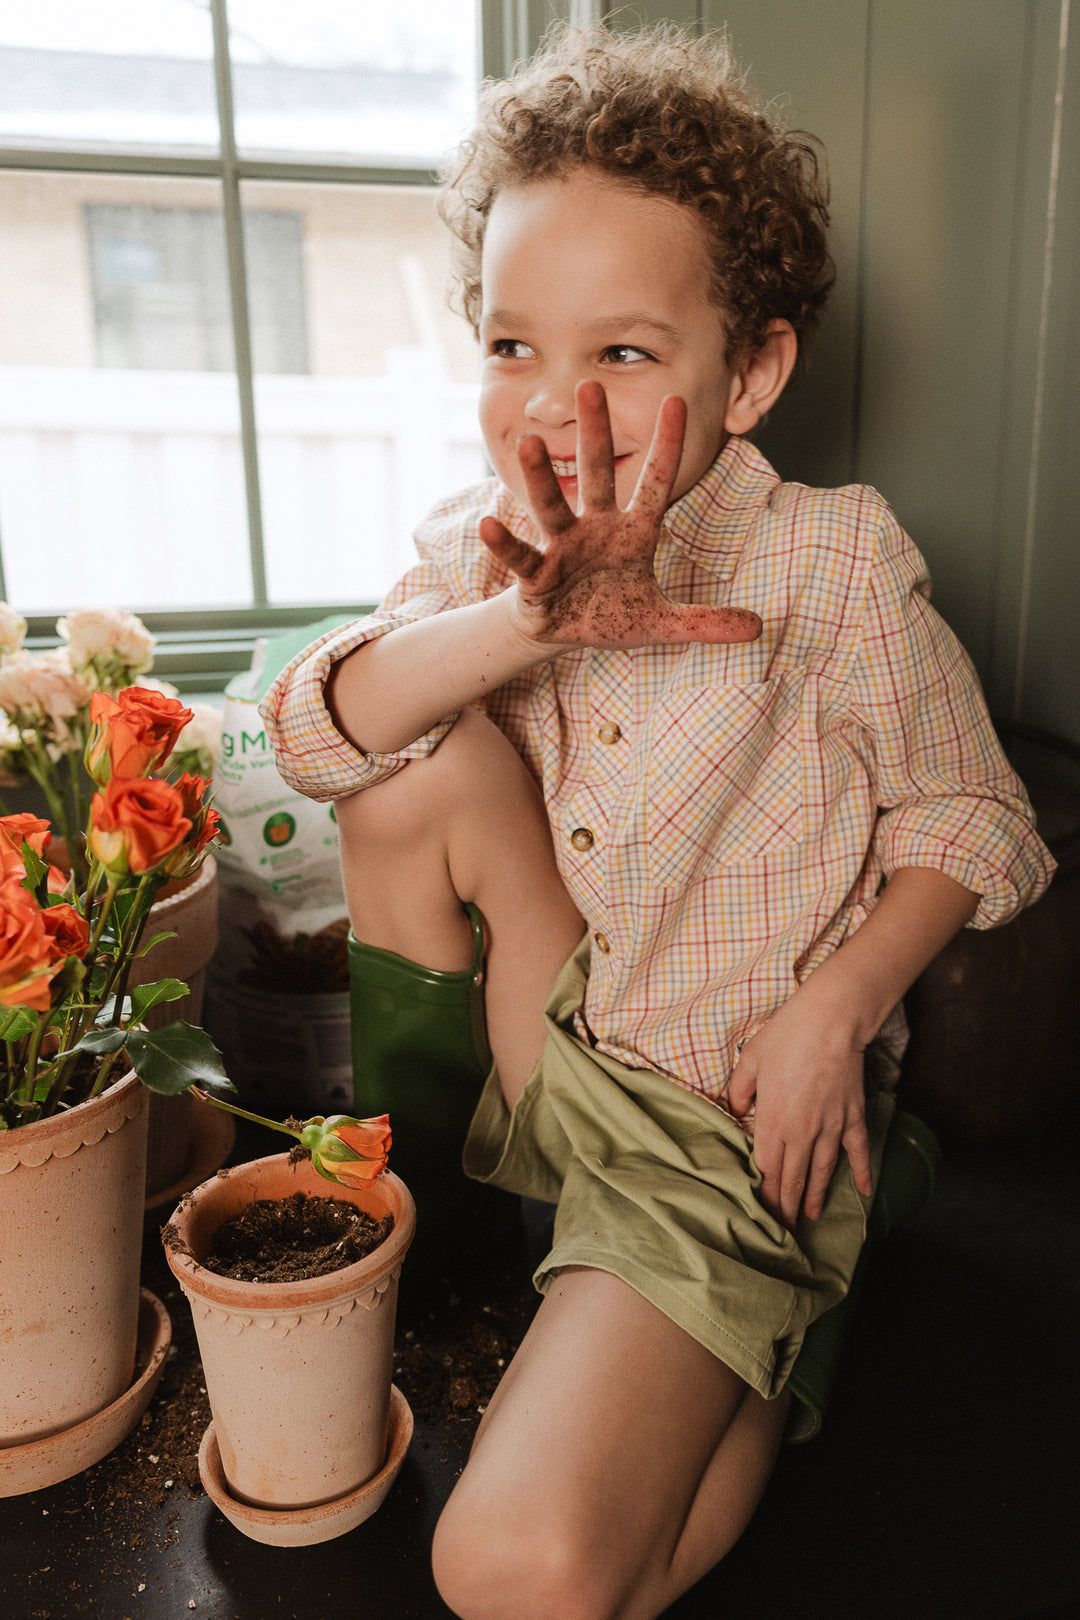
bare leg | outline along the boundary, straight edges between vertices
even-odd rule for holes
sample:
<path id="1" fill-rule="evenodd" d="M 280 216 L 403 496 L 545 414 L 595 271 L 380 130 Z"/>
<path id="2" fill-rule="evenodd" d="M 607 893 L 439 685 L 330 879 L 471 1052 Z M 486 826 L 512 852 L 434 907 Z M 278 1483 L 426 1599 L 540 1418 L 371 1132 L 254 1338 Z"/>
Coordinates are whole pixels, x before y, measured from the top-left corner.
<path id="1" fill-rule="evenodd" d="M 336 804 L 345 888 L 352 928 L 360 940 L 439 970 L 458 971 L 472 963 L 472 937 L 461 902 L 474 901 L 484 917 L 487 940 L 486 1012 L 489 1038 L 508 1104 L 512 1106 L 538 1060 L 544 1044 L 543 1007 L 557 973 L 580 938 L 584 926 L 558 874 L 545 806 L 534 781 L 507 738 L 478 710 L 466 709 L 436 751 L 375 786 Z"/>
<path id="2" fill-rule="evenodd" d="M 680 1328 L 620 1280 L 602 1271 L 569 1267 L 554 1283 L 483 1419 L 470 1460 L 437 1526 L 433 1554 L 436 1579 L 446 1603 L 465 1620 L 653 1620 L 724 1555 L 744 1530 L 772 1471 L 789 1399 L 766 1402 Z"/>

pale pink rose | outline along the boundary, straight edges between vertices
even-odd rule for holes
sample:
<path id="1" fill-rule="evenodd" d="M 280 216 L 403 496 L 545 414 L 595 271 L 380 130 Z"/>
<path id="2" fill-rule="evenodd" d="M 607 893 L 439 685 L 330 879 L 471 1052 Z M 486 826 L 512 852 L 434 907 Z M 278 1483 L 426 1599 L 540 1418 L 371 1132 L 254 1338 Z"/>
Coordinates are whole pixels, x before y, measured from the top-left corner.
<path id="1" fill-rule="evenodd" d="M 0 602 L 0 657 L 9 655 L 19 650 L 22 646 L 27 627 L 26 620 L 5 602 Z"/>
<path id="2" fill-rule="evenodd" d="M 18 771 L 13 768 L 13 756 L 17 754 L 22 745 L 21 733 L 5 714 L 0 711 L 0 788 L 11 788 L 19 785 L 20 777 Z"/>
<path id="3" fill-rule="evenodd" d="M 21 650 L 0 663 L 0 707 L 25 727 L 45 721 L 52 729 L 54 742 L 63 748 L 72 740 L 67 722 L 84 710 L 91 695 L 89 686 L 73 672 L 67 648 L 58 648 L 35 654 Z"/>
<path id="4" fill-rule="evenodd" d="M 134 676 L 150 668 L 153 661 L 154 638 L 135 614 L 126 610 L 107 608 L 89 608 L 74 611 L 57 621 L 57 631 L 68 644 L 73 668 L 81 671 L 95 659 L 114 660 Z"/>
<path id="5" fill-rule="evenodd" d="M 140 677 L 137 684 L 142 688 L 152 690 L 169 697 L 179 697 L 179 689 L 171 683 L 151 676 Z"/>
<path id="6" fill-rule="evenodd" d="M 202 774 L 209 776 L 213 770 L 213 764 L 220 746 L 223 726 L 223 711 L 209 703 L 193 701 L 189 704 L 194 716 L 181 733 L 176 746 L 176 755 L 197 755 L 200 762 L 204 767 Z"/>
<path id="7" fill-rule="evenodd" d="M 10 717 L 19 714 L 39 714 L 35 691 L 30 683 L 35 668 L 33 655 L 23 649 L 8 656 L 0 665 L 0 706 Z"/>

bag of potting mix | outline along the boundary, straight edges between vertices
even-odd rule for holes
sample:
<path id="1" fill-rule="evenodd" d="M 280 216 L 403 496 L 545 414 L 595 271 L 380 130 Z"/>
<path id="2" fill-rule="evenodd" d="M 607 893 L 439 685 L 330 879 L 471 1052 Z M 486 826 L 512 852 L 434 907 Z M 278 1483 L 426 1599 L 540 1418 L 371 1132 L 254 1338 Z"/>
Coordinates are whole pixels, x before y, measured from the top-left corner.
<path id="1" fill-rule="evenodd" d="M 252 1110 L 278 1116 L 351 1111 L 353 1098 L 348 988 L 347 917 L 339 863 L 339 837 L 332 804 L 319 804 L 292 790 L 278 774 L 257 704 L 273 676 L 302 646 L 345 620 L 332 619 L 257 645 L 251 670 L 235 678 L 226 689 L 221 745 L 213 774 L 214 803 L 222 822 L 222 845 L 215 851 L 219 872 L 219 945 L 207 975 L 204 1023 L 223 1053 L 227 1072 Z"/>

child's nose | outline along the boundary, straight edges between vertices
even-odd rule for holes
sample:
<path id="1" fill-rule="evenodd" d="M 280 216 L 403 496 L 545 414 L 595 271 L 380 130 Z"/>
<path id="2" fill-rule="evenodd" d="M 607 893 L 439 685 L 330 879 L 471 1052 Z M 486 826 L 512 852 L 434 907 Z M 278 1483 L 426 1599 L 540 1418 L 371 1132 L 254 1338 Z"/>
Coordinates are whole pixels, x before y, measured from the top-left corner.
<path id="1" fill-rule="evenodd" d="M 549 376 L 537 384 L 526 404 L 526 414 L 533 420 L 548 427 L 564 426 L 576 420 L 575 387 L 573 379 Z"/>

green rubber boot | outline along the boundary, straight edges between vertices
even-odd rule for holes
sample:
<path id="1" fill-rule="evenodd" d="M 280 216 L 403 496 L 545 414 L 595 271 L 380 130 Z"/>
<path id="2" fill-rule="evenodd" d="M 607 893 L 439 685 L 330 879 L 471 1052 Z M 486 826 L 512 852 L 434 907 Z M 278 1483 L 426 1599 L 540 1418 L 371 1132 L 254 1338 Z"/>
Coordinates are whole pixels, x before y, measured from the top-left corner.
<path id="1" fill-rule="evenodd" d="M 792 1443 L 806 1442 L 819 1432 L 874 1248 L 898 1225 L 915 1214 L 933 1192 L 942 1158 L 940 1146 L 931 1129 L 917 1116 L 898 1108 L 890 1125 L 868 1225 L 867 1240 L 860 1255 L 847 1296 L 813 1322 L 807 1332 L 787 1385 L 795 1397 L 785 1438 Z"/>
<path id="2" fill-rule="evenodd" d="M 483 1009 L 484 933 L 479 910 L 468 905 L 475 943 L 472 967 L 455 973 L 435 970 L 349 937 L 351 1032 L 355 1111 L 361 1118 L 388 1112 L 392 1131 L 391 1168 L 407 1183 L 417 1205 L 417 1234 L 406 1266 L 411 1280 L 453 1270 L 481 1253 L 489 1254 L 514 1231 L 519 1205 L 511 1196 L 467 1179 L 461 1166 L 461 1154 L 471 1118 L 492 1063 Z"/>

